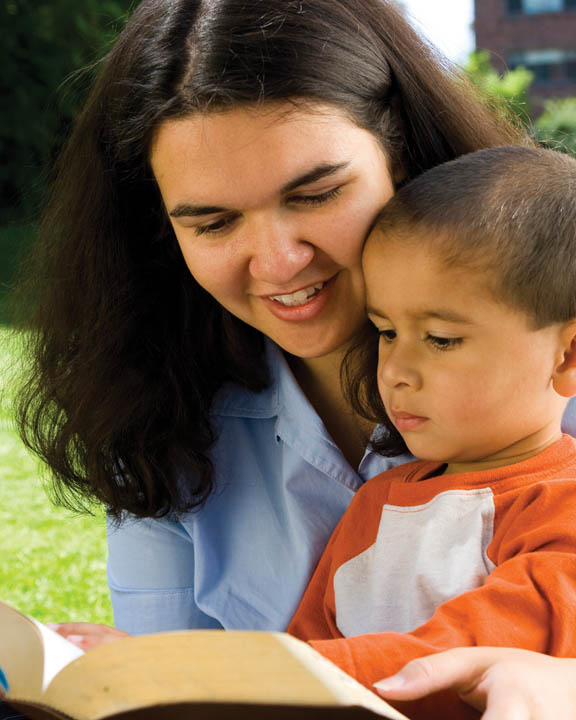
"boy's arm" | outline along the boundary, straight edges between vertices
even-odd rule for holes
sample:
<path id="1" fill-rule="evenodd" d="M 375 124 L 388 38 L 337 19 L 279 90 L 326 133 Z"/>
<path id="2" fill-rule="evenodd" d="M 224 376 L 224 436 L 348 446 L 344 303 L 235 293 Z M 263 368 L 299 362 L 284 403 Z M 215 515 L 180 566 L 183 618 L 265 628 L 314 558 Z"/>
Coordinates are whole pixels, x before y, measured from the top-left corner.
<path id="1" fill-rule="evenodd" d="M 483 586 L 450 600 L 439 607 L 429 621 L 410 633 L 383 633 L 344 638 L 309 641 L 315 649 L 367 686 L 398 671 L 410 660 L 454 647 L 483 645 L 520 647 L 550 654 L 565 656 L 576 653 L 576 554 L 540 552 L 538 558 L 524 557 L 512 560 L 494 571 Z"/>
<path id="2" fill-rule="evenodd" d="M 409 660 L 453 647 L 483 645 L 521 647 L 560 656 L 576 655 L 576 518 L 575 481 L 553 481 L 521 493 L 496 530 L 490 552 L 498 567 L 487 577 L 484 584 L 439 606 L 430 620 L 410 633 L 385 633 L 342 638 L 334 622 L 335 633 L 328 621 L 325 626 L 330 631 L 323 635 L 307 631 L 321 624 L 308 625 L 303 618 L 310 611 L 303 602 L 289 630 L 308 641 L 320 652 L 367 686 L 398 671 Z M 324 592 L 322 613 L 334 619 L 333 593 Z M 320 597 L 316 592 L 308 598 L 311 604 Z"/>

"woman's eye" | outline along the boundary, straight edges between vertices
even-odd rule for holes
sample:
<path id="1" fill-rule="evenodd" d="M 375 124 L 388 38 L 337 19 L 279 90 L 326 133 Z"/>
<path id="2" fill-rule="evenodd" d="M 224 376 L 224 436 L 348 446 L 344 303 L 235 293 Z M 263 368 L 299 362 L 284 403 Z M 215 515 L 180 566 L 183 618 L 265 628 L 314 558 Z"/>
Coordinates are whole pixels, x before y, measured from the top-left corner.
<path id="1" fill-rule="evenodd" d="M 463 342 L 463 338 L 455 337 L 444 337 L 436 336 L 428 334 L 426 339 L 435 349 L 442 350 L 449 350 L 459 345 Z"/>
<path id="2" fill-rule="evenodd" d="M 392 343 L 396 338 L 397 334 L 395 330 L 389 329 L 384 330 L 380 330 L 379 333 L 380 338 L 386 343 Z"/>
<path id="3" fill-rule="evenodd" d="M 214 222 L 209 224 L 196 226 L 194 229 L 196 235 L 215 234 L 219 233 L 225 230 L 232 224 L 236 217 L 223 217 Z"/>
<path id="4" fill-rule="evenodd" d="M 310 206 L 312 207 L 321 205 L 337 197 L 341 192 L 341 187 L 337 187 L 325 192 L 314 195 L 298 195 L 290 196 L 287 200 L 289 203 Z"/>

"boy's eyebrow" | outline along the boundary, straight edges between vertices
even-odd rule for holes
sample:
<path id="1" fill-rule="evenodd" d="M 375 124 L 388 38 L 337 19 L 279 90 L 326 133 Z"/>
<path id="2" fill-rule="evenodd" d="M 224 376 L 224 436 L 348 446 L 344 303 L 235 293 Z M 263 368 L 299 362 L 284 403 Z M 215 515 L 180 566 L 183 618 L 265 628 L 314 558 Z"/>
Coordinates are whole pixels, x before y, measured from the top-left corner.
<path id="1" fill-rule="evenodd" d="M 428 310 L 418 311 L 411 313 L 415 318 L 420 320 L 435 319 L 462 324 L 471 325 L 476 325 L 477 323 L 468 317 L 450 309 L 445 309 L 441 308 L 436 310 Z M 370 315 L 383 318 L 387 317 L 386 313 L 374 307 L 367 306 L 366 309 L 367 314 Z"/>
<path id="2" fill-rule="evenodd" d="M 424 319 L 436 319 L 463 324 L 471 325 L 475 325 L 476 323 L 468 317 L 452 310 L 446 309 L 439 309 L 437 310 L 425 311 L 414 313 L 416 317 Z"/>
<path id="3" fill-rule="evenodd" d="M 317 165 L 311 169 L 306 171 L 281 187 L 280 193 L 285 194 L 303 185 L 307 185 L 330 176 L 346 168 L 350 163 L 348 161 L 340 163 L 322 163 Z M 197 205 L 190 203 L 180 203 L 169 211 L 169 216 L 174 218 L 183 217 L 195 217 L 226 212 L 230 209 L 219 206 L 203 205 Z"/>

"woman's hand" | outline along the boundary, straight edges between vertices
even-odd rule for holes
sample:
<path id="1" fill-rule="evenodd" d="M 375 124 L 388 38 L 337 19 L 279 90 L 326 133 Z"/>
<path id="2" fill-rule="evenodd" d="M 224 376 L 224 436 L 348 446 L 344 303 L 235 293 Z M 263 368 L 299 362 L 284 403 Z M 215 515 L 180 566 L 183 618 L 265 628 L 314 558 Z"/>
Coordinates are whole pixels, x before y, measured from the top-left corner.
<path id="1" fill-rule="evenodd" d="M 57 624 L 48 624 L 48 627 L 56 632 L 73 644 L 85 651 L 92 649 L 104 643 L 112 642 L 125 637 L 129 637 L 128 633 L 107 625 L 81 622 L 69 622 Z"/>
<path id="2" fill-rule="evenodd" d="M 576 717 L 576 659 L 556 658 L 525 650 L 504 648 L 475 647 L 454 649 L 415 660 L 407 664 L 399 673 L 375 684 L 376 689 L 385 699 L 412 700 L 443 689 L 454 689 L 465 702 L 484 712 L 483 720 L 555 720 Z"/>

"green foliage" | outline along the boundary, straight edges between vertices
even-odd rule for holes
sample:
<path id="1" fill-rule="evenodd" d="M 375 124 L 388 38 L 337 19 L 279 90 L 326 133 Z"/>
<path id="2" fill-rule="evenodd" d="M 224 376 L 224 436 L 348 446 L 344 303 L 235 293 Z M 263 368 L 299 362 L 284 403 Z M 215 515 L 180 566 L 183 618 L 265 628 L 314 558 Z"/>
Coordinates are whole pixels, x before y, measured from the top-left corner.
<path id="1" fill-rule="evenodd" d="M 18 265 L 33 241 L 35 233 L 34 227 L 29 225 L 21 225 L 11 224 L 0 228 L 0 325 L 7 324 L 10 320 L 7 304 L 7 297 L 13 284 Z"/>
<path id="2" fill-rule="evenodd" d="M 480 91 L 486 95 L 506 114 L 518 119 L 525 125 L 529 124 L 531 111 L 529 99 L 529 91 L 534 75 L 527 69 L 520 67 L 501 75 L 491 66 L 489 51 L 479 51 L 471 54 L 465 69 L 468 76 L 472 82 Z"/>
<path id="3" fill-rule="evenodd" d="M 17 359 L 19 338 L 6 328 L 0 328 L 0 545 L 3 560 L 0 564 L 0 598 L 42 621 L 51 622 L 73 620 L 112 623 L 112 614 L 107 590 L 105 566 L 106 552 L 103 512 L 99 512 L 94 516 L 74 516 L 68 511 L 54 507 L 49 503 L 40 478 L 40 469 L 37 462 L 24 448 L 13 427 L 10 409 L 11 376 Z"/>
<path id="4" fill-rule="evenodd" d="M 535 130 L 539 141 L 551 148 L 576 155 L 576 98 L 566 98 L 546 101 L 544 105 L 544 113 L 535 121 Z"/>
<path id="5" fill-rule="evenodd" d="M 32 220 L 42 182 L 42 173 L 60 145 L 82 98 L 90 68 L 109 47 L 124 21 L 132 0 L 4 0 L 0 0 L 0 26 L 2 30 L 2 42 L 0 46 L 0 111 L 2 118 L 0 133 L 0 221 L 16 217 Z"/>
<path id="6" fill-rule="evenodd" d="M 576 155 L 576 98 L 555 99 L 544 102 L 544 112 L 532 124 L 529 92 L 533 77 L 532 73 L 521 66 L 500 76 L 492 66 L 488 50 L 471 54 L 465 70 L 471 81 L 495 106 L 513 119 L 528 127 L 538 142 L 551 148 Z"/>

